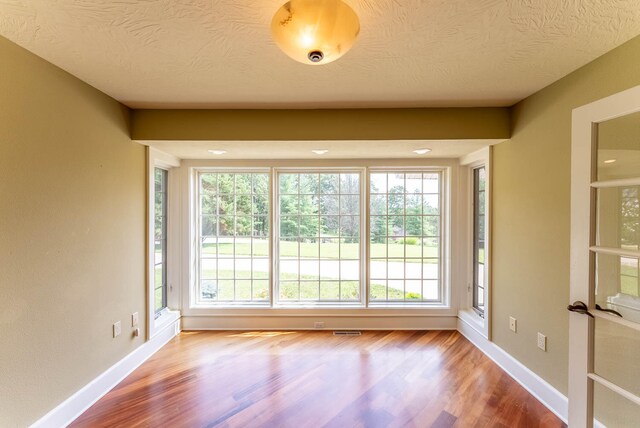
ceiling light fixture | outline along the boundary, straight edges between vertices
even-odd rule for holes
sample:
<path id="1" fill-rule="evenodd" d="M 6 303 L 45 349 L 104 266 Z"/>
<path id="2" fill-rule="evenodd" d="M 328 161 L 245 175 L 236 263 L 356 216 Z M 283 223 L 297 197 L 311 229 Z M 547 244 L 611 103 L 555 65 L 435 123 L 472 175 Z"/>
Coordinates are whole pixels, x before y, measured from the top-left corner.
<path id="1" fill-rule="evenodd" d="M 293 59 L 302 63 L 315 65 L 328 63 L 336 60 L 346 53 L 353 45 L 360 29 L 359 20 L 353 9 L 340 0 L 291 0 L 279 8 L 272 20 L 271 29 L 274 40 L 280 49 Z"/>
<path id="2" fill-rule="evenodd" d="M 412 151 L 415 153 L 421 155 L 428 153 L 432 150 L 428 148 L 424 148 L 422 149 L 417 149 Z"/>
<path id="3" fill-rule="evenodd" d="M 208 150 L 209 153 L 216 155 L 222 155 L 227 153 L 227 151 L 223 150 Z"/>
<path id="4" fill-rule="evenodd" d="M 319 149 L 321 150 L 312 150 L 312 152 L 318 155 L 321 155 L 325 154 L 330 150 L 323 149 Z"/>
<path id="5" fill-rule="evenodd" d="M 616 159 L 607 159 L 609 160 L 604 160 L 604 163 L 607 164 L 615 163 L 616 161 Z"/>

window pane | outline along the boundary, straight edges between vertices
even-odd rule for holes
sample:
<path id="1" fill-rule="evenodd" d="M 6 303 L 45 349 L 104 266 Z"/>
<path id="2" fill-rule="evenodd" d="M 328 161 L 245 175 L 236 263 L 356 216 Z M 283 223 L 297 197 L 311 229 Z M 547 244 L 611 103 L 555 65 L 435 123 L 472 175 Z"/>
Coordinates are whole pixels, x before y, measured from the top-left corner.
<path id="1" fill-rule="evenodd" d="M 359 241 L 360 221 L 360 217 L 358 216 L 345 215 L 340 217 L 340 236 L 350 243 Z"/>
<path id="2" fill-rule="evenodd" d="M 387 173 L 378 174 L 380 173 L 371 173 L 370 176 L 370 193 L 373 194 L 379 193 L 383 194 L 387 194 Z"/>
<path id="3" fill-rule="evenodd" d="M 282 173 L 278 176 L 281 192 L 277 198 L 282 213 L 284 208 L 292 205 L 292 200 L 297 197 L 298 205 L 296 211 L 286 210 L 287 215 L 281 215 L 279 236 L 280 242 L 279 267 L 280 271 L 279 277 L 280 299 L 289 302 L 301 301 L 308 302 L 334 302 L 359 300 L 360 268 L 360 173 L 317 173 L 309 172 L 296 175 L 299 179 L 299 194 L 285 193 L 281 190 L 292 188 L 292 174 Z M 341 283 L 345 283 L 348 287 L 342 290 Z M 293 248 L 294 240 L 298 248 Z M 358 284 L 354 292 L 354 282 Z M 300 280 L 295 285 L 293 280 Z"/>
<path id="4" fill-rule="evenodd" d="M 379 301 L 383 301 L 387 300 L 387 291 L 386 280 L 375 279 L 371 279 L 370 284 L 370 299 L 373 301 L 377 300 Z"/>
<path id="5" fill-rule="evenodd" d="M 320 235 L 326 237 L 337 237 L 339 234 L 339 228 L 340 216 L 321 216 L 319 219 Z"/>
<path id="6" fill-rule="evenodd" d="M 304 237 L 317 237 L 319 233 L 320 228 L 320 224 L 319 219 L 316 215 L 306 215 L 300 217 L 299 226 L 299 236 Z"/>
<path id="7" fill-rule="evenodd" d="M 424 173 L 423 176 L 423 193 L 438 194 L 440 193 L 440 173 Z"/>
<path id="8" fill-rule="evenodd" d="M 485 190 L 486 184 L 486 175 L 484 167 L 480 167 L 473 170 L 473 272 L 473 308 L 482 315 L 484 314 L 484 296 L 485 272 L 484 268 L 485 216 L 486 194 Z M 435 225 L 432 221 L 430 227 L 430 232 L 434 232 L 437 228 L 437 234 L 439 234 L 439 224 Z"/>
<path id="9" fill-rule="evenodd" d="M 360 283 L 357 281 L 343 281 L 340 283 L 341 299 L 346 300 L 356 301 L 360 300 Z"/>
<path id="10" fill-rule="evenodd" d="M 304 281 L 306 282 L 301 282 L 300 287 L 300 300 L 310 300 L 315 301 L 319 300 L 319 282 L 308 282 Z"/>
<path id="11" fill-rule="evenodd" d="M 347 173 L 345 174 L 340 174 L 340 188 L 339 193 L 344 195 L 345 194 L 353 194 L 358 195 L 360 192 L 360 174 L 356 173 Z"/>
<path id="12" fill-rule="evenodd" d="M 339 291 L 340 287 L 338 281 L 322 281 L 320 284 L 320 300 L 329 301 L 336 301 L 340 299 L 340 293 Z"/>
<path id="13" fill-rule="evenodd" d="M 640 170 L 640 125 L 640 112 L 636 112 L 599 123 L 597 131 L 597 177 L 599 181 L 637 177 Z"/>
<path id="14" fill-rule="evenodd" d="M 235 208 L 235 215 L 251 215 L 252 211 L 252 199 L 251 195 L 236 195 Z"/>
<path id="15" fill-rule="evenodd" d="M 617 310 L 622 313 L 626 311 L 626 307 L 634 307 L 634 302 L 640 295 L 640 260 L 634 257 L 620 256 L 601 254 L 597 254 L 596 259 L 596 302 L 602 306 Z M 636 319 L 637 315 L 625 316 L 625 318 Z"/>
<path id="16" fill-rule="evenodd" d="M 408 194 L 419 194 L 423 193 L 422 190 L 422 173 L 407 173 L 406 176 L 406 188 Z"/>
<path id="17" fill-rule="evenodd" d="M 295 215 L 299 214 L 299 195 L 282 195 L 280 198 L 280 216 Z"/>
<path id="18" fill-rule="evenodd" d="M 203 172 L 199 174 L 201 194 L 198 207 L 201 225 L 198 238 L 199 246 L 199 292 L 198 299 L 204 302 L 233 302 L 238 301 L 247 303 L 268 301 L 270 268 L 268 234 L 269 236 L 269 217 L 268 188 L 269 174 L 263 173 L 244 172 L 232 173 Z"/>
<path id="19" fill-rule="evenodd" d="M 377 172 L 370 175 L 371 190 L 370 203 L 372 215 L 369 220 L 370 228 L 370 283 L 369 292 L 371 302 L 398 301 L 409 302 L 442 301 L 439 270 L 440 262 L 440 197 L 441 172 L 411 172 L 391 171 L 383 173 Z M 429 280 L 429 288 L 429 294 L 424 291 L 424 283 Z"/>
<path id="20" fill-rule="evenodd" d="M 251 176 L 253 174 L 237 173 L 235 176 L 235 194 L 250 194 L 252 189 Z"/>
<path id="21" fill-rule="evenodd" d="M 297 236 L 296 238 L 281 238 L 279 244 L 279 252 L 280 258 L 298 258 L 299 254 L 299 247 L 300 245 Z"/>
<path id="22" fill-rule="evenodd" d="M 335 238 L 331 239 L 321 238 L 319 249 L 320 249 L 320 257 L 324 259 L 337 259 L 339 256 L 339 239 Z"/>
<path id="23" fill-rule="evenodd" d="M 168 171 L 160 168 L 155 168 L 154 173 L 154 211 L 153 215 L 154 223 L 154 276 L 153 280 L 154 284 L 154 308 L 157 313 L 167 306 L 167 197 Z M 209 228 L 212 223 L 208 223 Z"/>
<path id="24" fill-rule="evenodd" d="M 405 199 L 406 207 L 406 211 L 407 215 L 418 215 L 422 214 L 422 195 L 418 194 L 408 194 Z"/>
<path id="25" fill-rule="evenodd" d="M 300 174 L 300 194 L 315 194 L 319 193 L 319 174 Z"/>
<path id="26" fill-rule="evenodd" d="M 337 194 L 339 191 L 339 174 L 320 174 L 320 193 L 325 194 Z"/>
<path id="27" fill-rule="evenodd" d="M 217 193 L 217 174 L 203 174 L 201 180 L 201 192 L 204 194 L 213 194 Z"/>
<path id="28" fill-rule="evenodd" d="M 246 300 L 250 301 L 252 297 L 252 288 L 251 290 L 252 285 L 250 280 L 235 280 L 235 300 Z"/>
<path id="29" fill-rule="evenodd" d="M 254 280 L 252 285 L 253 289 L 253 300 L 268 300 L 269 292 L 269 280 Z"/>
<path id="30" fill-rule="evenodd" d="M 268 217 L 264 216 L 253 216 L 252 236 L 262 238 L 267 238 L 269 234 L 269 228 Z"/>
<path id="31" fill-rule="evenodd" d="M 435 215 L 439 214 L 439 195 L 435 194 L 422 194 L 423 200 L 423 214 L 430 215 Z"/>
<path id="32" fill-rule="evenodd" d="M 299 195 L 299 182 L 298 184 L 299 174 L 293 174 L 283 173 L 278 177 L 280 178 L 279 185 L 279 193 L 282 195 Z"/>
<path id="33" fill-rule="evenodd" d="M 269 190 L 268 184 L 269 182 L 269 178 L 268 174 L 252 174 L 253 184 L 253 194 L 269 195 Z"/>
<path id="34" fill-rule="evenodd" d="M 399 194 L 401 195 L 405 193 L 405 174 L 401 173 L 387 173 L 388 194 Z"/>
<path id="35" fill-rule="evenodd" d="M 234 301 L 234 280 L 218 280 L 218 301 Z"/>
<path id="36" fill-rule="evenodd" d="M 203 193 L 201 196 L 201 200 L 202 214 L 217 214 L 217 195 L 214 193 Z"/>
<path id="37" fill-rule="evenodd" d="M 638 250 L 640 246 L 640 186 L 633 186 L 629 187 L 622 187 L 602 188 L 597 190 L 597 245 L 607 247 L 629 250 Z"/>
<path id="38" fill-rule="evenodd" d="M 388 236 L 404 236 L 404 217 L 400 215 L 394 216 L 388 216 L 388 228 L 387 232 Z M 404 212 L 399 210 L 395 212 L 398 213 Z"/>
<path id="39" fill-rule="evenodd" d="M 201 298 L 204 300 L 217 300 L 218 291 L 217 288 L 217 280 L 201 280 Z"/>
<path id="40" fill-rule="evenodd" d="M 376 215 L 386 215 L 387 205 L 387 195 L 376 195 L 372 194 L 370 197 L 370 208 L 369 215 L 373 216 Z"/>
<path id="41" fill-rule="evenodd" d="M 359 195 L 342 195 L 340 199 L 340 214 L 345 215 L 359 215 L 360 206 L 359 199 Z"/>
<path id="42" fill-rule="evenodd" d="M 320 214 L 325 215 L 336 215 L 340 213 L 339 200 L 339 196 L 336 194 L 327 194 L 325 195 L 321 195 L 319 199 L 319 206 Z"/>
<path id="43" fill-rule="evenodd" d="M 285 281 L 280 280 L 279 285 L 280 294 L 279 296 L 280 300 L 288 301 L 299 300 L 299 282 Z"/>
<path id="44" fill-rule="evenodd" d="M 295 237 L 299 236 L 299 216 L 280 216 L 280 237 Z"/>
<path id="45" fill-rule="evenodd" d="M 379 257 L 387 257 L 387 251 L 386 238 L 374 239 L 372 236 L 370 247 L 370 257 L 374 258 Z"/>

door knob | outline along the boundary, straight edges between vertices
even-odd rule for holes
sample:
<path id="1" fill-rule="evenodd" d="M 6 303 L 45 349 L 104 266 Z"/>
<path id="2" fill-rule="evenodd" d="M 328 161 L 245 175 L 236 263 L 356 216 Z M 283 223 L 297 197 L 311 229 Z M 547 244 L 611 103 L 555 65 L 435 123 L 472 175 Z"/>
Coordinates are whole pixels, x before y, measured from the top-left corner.
<path id="1" fill-rule="evenodd" d="M 590 313 L 587 306 L 584 302 L 579 301 L 575 301 L 573 305 L 569 305 L 567 306 L 567 310 L 578 313 L 585 314 L 592 318 L 595 318 L 593 314 Z"/>

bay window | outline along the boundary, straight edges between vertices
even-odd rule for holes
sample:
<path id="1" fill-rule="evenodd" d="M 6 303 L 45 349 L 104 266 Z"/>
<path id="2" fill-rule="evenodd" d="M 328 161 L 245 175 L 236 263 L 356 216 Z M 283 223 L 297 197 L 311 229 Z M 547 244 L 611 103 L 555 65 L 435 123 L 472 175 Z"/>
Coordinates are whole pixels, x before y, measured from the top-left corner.
<path id="1" fill-rule="evenodd" d="M 362 167 L 358 168 L 195 169 L 194 262 L 194 303 L 200 307 L 264 306 L 269 307 L 348 306 L 371 307 L 398 306 L 443 306 L 447 304 L 445 224 L 447 213 L 444 197 L 448 174 L 444 168 L 408 168 L 388 169 Z"/>

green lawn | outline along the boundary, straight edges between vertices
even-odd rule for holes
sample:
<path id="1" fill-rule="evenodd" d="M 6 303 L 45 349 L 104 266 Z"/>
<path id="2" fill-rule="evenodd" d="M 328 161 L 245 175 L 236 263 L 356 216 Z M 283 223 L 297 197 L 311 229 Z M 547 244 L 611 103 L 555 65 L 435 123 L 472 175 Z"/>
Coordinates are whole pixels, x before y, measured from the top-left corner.
<path id="1" fill-rule="evenodd" d="M 315 282 L 300 282 L 300 296 L 298 296 L 298 288 L 297 275 L 281 273 L 280 286 L 280 299 L 284 301 L 289 300 L 359 300 L 359 281 L 343 281 L 342 283 L 324 278 L 319 279 L 314 276 L 302 275 L 301 280 L 309 280 Z M 218 300 L 234 300 L 234 288 L 233 271 L 218 271 Z M 253 286 L 253 300 L 268 300 L 268 274 L 264 272 L 255 272 Z M 235 299 L 244 300 L 251 300 L 251 289 L 252 285 L 250 279 L 235 279 Z M 389 299 L 403 300 L 403 296 L 408 300 L 420 299 L 421 295 L 417 293 L 405 293 L 401 290 L 389 288 Z M 371 300 L 387 299 L 385 284 L 371 283 Z M 236 272 L 236 278 L 250 278 L 250 271 Z M 204 276 L 213 276 L 213 272 L 204 271 Z"/>
<path id="2" fill-rule="evenodd" d="M 281 272 L 279 282 L 281 300 L 359 300 L 359 281 L 344 281 L 340 283 L 331 278 L 308 275 L 302 275 L 301 280 L 314 281 L 308 283 L 302 282 L 298 288 L 297 275 Z M 360 245 L 356 243 L 344 243 L 332 242 L 320 244 L 320 251 L 317 243 L 303 243 L 280 241 L 280 257 L 298 257 L 311 259 L 320 257 L 330 259 L 336 259 L 340 257 L 347 259 L 358 259 L 360 255 Z M 394 257 L 399 258 L 408 257 L 407 262 L 418 263 L 436 263 L 439 256 L 438 248 L 425 246 L 405 244 L 400 240 L 394 243 L 384 244 L 371 244 L 371 257 Z M 370 300 L 414 300 L 423 298 L 420 294 L 389 288 L 387 297 L 387 286 L 379 283 L 370 283 Z M 252 296 L 251 271 L 235 271 L 235 299 L 251 300 Z M 234 271 L 218 271 L 218 299 L 223 300 L 234 300 Z M 253 249 L 250 243 L 235 243 L 235 256 L 268 256 L 268 240 L 253 242 Z M 253 300 L 268 300 L 268 273 L 255 271 L 253 275 Z M 202 250 L 203 255 L 216 255 L 216 246 L 219 254 L 230 255 L 234 254 L 234 245 L 229 243 L 221 244 L 204 244 Z M 215 271 L 203 271 L 203 278 L 211 278 L 215 276 Z"/>
<path id="3" fill-rule="evenodd" d="M 416 258 L 439 258 L 438 248 L 434 246 L 423 246 L 398 243 L 382 244 L 377 243 L 370 246 L 371 258 L 381 257 L 400 258 L 404 257 L 413 258 L 407 262 L 421 262 Z M 358 259 L 360 255 L 360 245 L 356 243 L 341 243 L 320 243 L 320 251 L 322 258 L 331 258 Z M 318 258 L 318 243 L 300 243 L 299 254 L 298 254 L 298 242 L 280 241 L 280 257 L 295 257 Z M 256 256 L 268 256 L 268 241 L 260 241 L 254 242 L 252 251 L 250 243 L 235 243 L 235 254 L 239 256 L 248 256 L 252 254 Z M 219 254 L 229 255 L 234 254 L 233 244 L 227 243 L 217 244 Z M 202 244 L 202 255 L 216 255 L 216 244 Z"/>
<path id="4" fill-rule="evenodd" d="M 640 285 L 638 277 L 639 273 L 637 267 L 625 265 L 621 265 L 620 272 L 620 278 L 621 292 L 630 295 L 639 297 L 640 292 Z"/>

